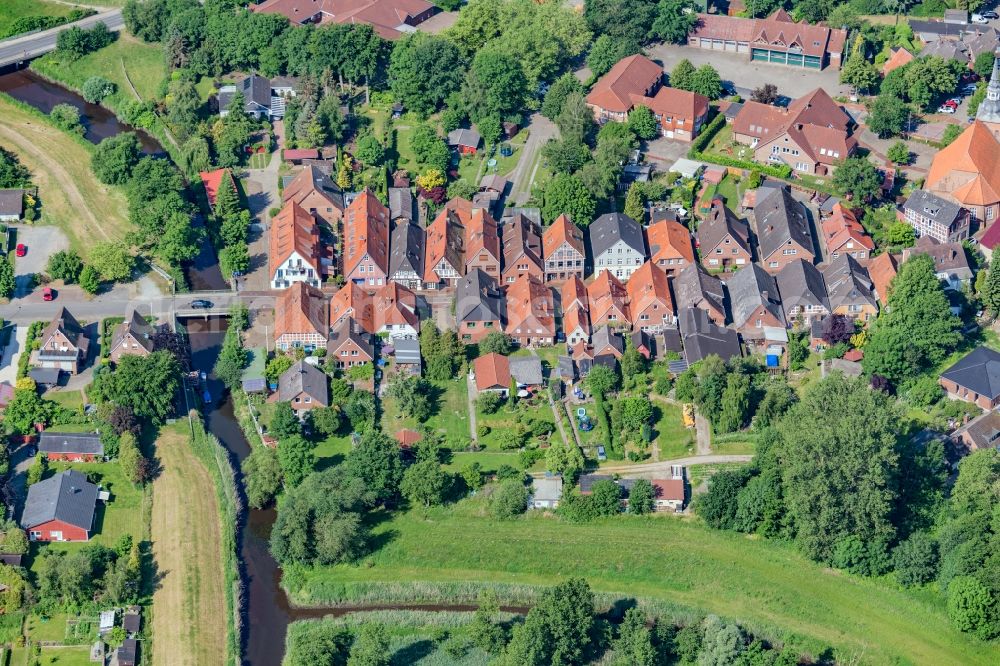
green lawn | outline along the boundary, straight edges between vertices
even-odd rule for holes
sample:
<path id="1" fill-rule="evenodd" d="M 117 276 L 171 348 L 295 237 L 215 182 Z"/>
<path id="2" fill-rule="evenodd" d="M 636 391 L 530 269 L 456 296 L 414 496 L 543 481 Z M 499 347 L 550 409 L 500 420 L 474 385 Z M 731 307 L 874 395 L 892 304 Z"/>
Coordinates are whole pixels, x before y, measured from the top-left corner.
<path id="1" fill-rule="evenodd" d="M 471 452 L 453 452 L 449 462 L 444 468 L 451 472 L 460 472 L 465 466 L 477 461 L 480 464 L 484 473 L 491 474 L 496 472 L 501 465 L 508 465 L 517 469 L 521 468 L 518 451 L 504 452 L 489 451 Z M 540 461 L 539 465 L 544 466 L 544 461 Z"/>
<path id="2" fill-rule="evenodd" d="M 89 659 L 89 646 L 79 646 L 77 647 L 48 647 L 44 648 L 36 663 L 40 666 L 93 666 Z M 12 660 L 11 665 L 15 663 Z"/>
<path id="3" fill-rule="evenodd" d="M 286 573 L 285 580 L 298 602 L 346 601 L 367 594 L 431 596 L 444 586 L 474 594 L 478 584 L 550 585 L 571 575 L 584 576 L 597 592 L 678 604 L 730 617 L 752 630 L 778 637 L 789 635 L 818 651 L 827 645 L 835 647 L 837 662 L 956 664 L 995 664 L 996 648 L 954 630 L 937 595 L 902 592 L 877 581 L 855 577 L 811 563 L 786 544 L 708 529 L 694 521 L 670 516 L 639 518 L 622 516 L 579 525 L 533 514 L 512 522 L 495 522 L 485 517 L 481 499 L 470 499 L 455 506 L 399 514 L 373 528 L 377 538 L 386 544 L 358 566 L 343 565 Z"/>
<path id="4" fill-rule="evenodd" d="M 317 461 L 317 469 L 325 469 L 336 465 L 342 462 L 351 449 L 351 439 L 349 434 L 338 434 L 327 438 L 317 444 L 314 451 Z"/>
<path id="5" fill-rule="evenodd" d="M 653 402 L 655 420 L 653 425 L 655 440 L 659 448 L 659 459 L 669 459 L 678 458 L 693 454 L 695 450 L 695 432 L 693 428 L 686 428 L 683 423 L 681 405 L 657 401 Z"/>
<path id="6" fill-rule="evenodd" d="M 738 184 L 733 176 L 727 175 L 718 186 L 716 193 L 723 198 L 727 206 L 731 209 L 737 209 L 741 199 L 742 183 Z"/>
<path id="7" fill-rule="evenodd" d="M 486 414 L 477 408 L 477 424 L 489 426 L 490 432 L 484 437 L 478 439 L 480 445 L 491 451 L 501 451 L 497 438 L 498 433 L 509 428 L 514 423 L 521 423 L 529 421 L 542 421 L 552 424 L 552 441 L 561 441 L 561 437 L 555 423 L 555 419 L 544 389 L 529 402 L 527 399 L 518 401 L 517 411 L 513 412 L 505 406 L 493 414 Z"/>
<path id="8" fill-rule="evenodd" d="M 45 398 L 54 402 L 64 407 L 71 409 L 77 409 L 84 404 L 84 397 L 82 392 L 78 390 L 62 390 L 58 391 L 49 391 L 45 394 Z"/>
<path id="9" fill-rule="evenodd" d="M 3 0 L 0 4 L 0 35 L 6 35 L 15 20 L 30 17 L 65 17 L 75 8 L 71 5 L 54 2 L 50 0 Z"/>
<path id="10" fill-rule="evenodd" d="M 464 441 L 470 438 L 468 415 L 466 377 L 443 382 L 431 382 L 435 392 L 436 412 L 425 422 L 429 427 L 444 432 L 447 441 Z M 383 416 L 382 421 L 384 430 L 391 435 L 404 428 L 416 430 L 421 424 L 411 417 L 401 415 L 394 401 L 385 398 L 382 402 Z"/>
<path id="11" fill-rule="evenodd" d="M 121 535 L 130 534 L 137 539 L 141 538 L 143 531 L 143 492 L 126 480 L 117 463 L 66 463 L 58 462 L 51 465 L 49 475 L 71 468 L 88 475 L 90 479 L 111 493 L 111 499 L 107 504 L 99 502 L 95 519 L 92 541 L 112 547 Z M 81 547 L 81 544 L 46 544 L 39 547 L 61 547 L 69 549 Z"/>
<path id="12" fill-rule="evenodd" d="M 63 61 L 56 51 L 33 62 L 31 67 L 46 76 L 64 83 L 78 91 L 89 77 L 98 75 L 115 82 L 117 91 L 102 103 L 113 109 L 123 100 L 134 100 L 135 96 L 126 80 L 125 71 L 141 97 L 145 100 L 153 99 L 158 86 L 165 75 L 165 61 L 163 47 L 159 44 L 148 44 L 122 33 L 118 40 L 109 46 L 87 55 L 75 61 Z"/>

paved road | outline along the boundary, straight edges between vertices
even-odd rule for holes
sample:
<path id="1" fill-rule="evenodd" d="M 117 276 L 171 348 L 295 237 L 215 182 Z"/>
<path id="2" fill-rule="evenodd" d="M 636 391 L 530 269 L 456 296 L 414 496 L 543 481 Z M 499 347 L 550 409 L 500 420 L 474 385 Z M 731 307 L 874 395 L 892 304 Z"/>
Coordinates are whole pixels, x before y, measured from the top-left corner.
<path id="1" fill-rule="evenodd" d="M 510 178 L 512 182 L 510 193 L 506 200 L 513 205 L 521 205 L 531 197 L 531 187 L 539 162 L 535 160 L 537 155 L 547 141 L 558 136 L 558 129 L 555 124 L 539 113 L 535 113 L 531 117 L 528 125 L 529 135 L 522 150 L 522 154 Z"/>
<path id="2" fill-rule="evenodd" d="M 29 302 L 19 299 L 0 307 L 0 318 L 22 325 L 27 325 L 34 321 L 47 321 L 54 317 L 61 307 L 66 306 L 78 320 L 93 321 L 113 316 L 123 316 L 135 308 L 144 314 L 151 314 L 159 318 L 168 319 L 175 313 L 199 315 L 206 313 L 188 307 L 195 298 L 206 298 L 214 304 L 214 313 L 226 311 L 235 303 L 244 303 L 251 309 L 274 308 L 275 297 L 268 293 L 257 292 L 223 293 L 213 292 L 207 295 L 199 294 L 186 294 L 148 298 L 123 299 L 119 297 L 97 298 L 90 300 L 58 298 L 51 302 Z"/>
<path id="3" fill-rule="evenodd" d="M 105 24 L 111 31 L 117 31 L 123 29 L 124 23 L 120 9 L 111 9 L 66 25 L 40 32 L 13 38 L 0 42 L 0 68 L 36 57 L 55 50 L 58 33 L 70 26 L 75 26 L 86 29 L 91 28 L 100 22 Z"/>

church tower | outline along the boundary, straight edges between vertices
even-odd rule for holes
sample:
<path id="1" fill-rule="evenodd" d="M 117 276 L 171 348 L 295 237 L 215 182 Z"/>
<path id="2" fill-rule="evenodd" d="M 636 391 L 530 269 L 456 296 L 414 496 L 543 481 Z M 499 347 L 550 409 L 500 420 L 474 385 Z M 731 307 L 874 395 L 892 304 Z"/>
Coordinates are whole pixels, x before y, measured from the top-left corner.
<path id="1" fill-rule="evenodd" d="M 986 97 L 979 106 L 977 113 L 977 120 L 981 121 L 987 125 L 987 126 L 996 137 L 1000 138 L 1000 55 L 995 60 L 992 75 L 987 90 Z"/>

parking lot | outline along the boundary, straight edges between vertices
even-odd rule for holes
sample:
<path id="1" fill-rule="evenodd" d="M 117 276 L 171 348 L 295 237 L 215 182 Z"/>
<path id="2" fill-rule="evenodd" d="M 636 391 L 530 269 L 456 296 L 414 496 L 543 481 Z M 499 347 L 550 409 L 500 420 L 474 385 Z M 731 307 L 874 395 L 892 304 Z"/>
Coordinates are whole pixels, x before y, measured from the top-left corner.
<path id="1" fill-rule="evenodd" d="M 19 298 L 30 292 L 33 285 L 33 274 L 45 271 L 50 256 L 59 251 L 69 249 L 69 241 L 60 229 L 54 226 L 38 226 L 18 225 L 10 227 L 16 229 L 16 242 L 25 246 L 27 250 L 26 256 L 15 259 L 16 290 L 14 295 Z"/>

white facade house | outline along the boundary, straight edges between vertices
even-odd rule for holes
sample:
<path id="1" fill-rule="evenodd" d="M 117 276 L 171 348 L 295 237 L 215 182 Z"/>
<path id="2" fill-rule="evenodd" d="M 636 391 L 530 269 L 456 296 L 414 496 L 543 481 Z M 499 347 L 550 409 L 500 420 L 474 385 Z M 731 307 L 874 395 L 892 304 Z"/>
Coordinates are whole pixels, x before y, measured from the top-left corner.
<path id="1" fill-rule="evenodd" d="M 271 289 L 284 289 L 298 282 L 303 282 L 318 289 L 321 285 L 319 268 L 312 259 L 304 257 L 294 250 L 274 271 L 271 283 Z"/>
<path id="2" fill-rule="evenodd" d="M 623 241 L 619 241 L 595 258 L 595 276 L 602 271 L 608 270 L 622 281 L 627 281 L 631 276 L 644 262 L 644 254 L 638 251 Z"/>
<path id="3" fill-rule="evenodd" d="M 647 256 L 643 231 L 638 222 L 621 213 L 612 213 L 600 216 L 589 228 L 591 247 L 594 257 L 594 276 L 607 269 L 624 283 L 645 261 Z"/>

